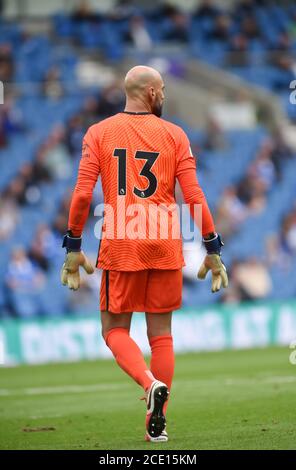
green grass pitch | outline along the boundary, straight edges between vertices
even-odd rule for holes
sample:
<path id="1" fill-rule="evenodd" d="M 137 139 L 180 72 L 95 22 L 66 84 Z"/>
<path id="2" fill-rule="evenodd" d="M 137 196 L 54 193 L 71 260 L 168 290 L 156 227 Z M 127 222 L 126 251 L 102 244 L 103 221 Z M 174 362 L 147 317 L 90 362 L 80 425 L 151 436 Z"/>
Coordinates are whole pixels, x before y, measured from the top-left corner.
<path id="1" fill-rule="evenodd" d="M 143 395 L 141 389 L 118 368 L 114 361 L 106 360 L 73 364 L 55 364 L 44 366 L 26 366 L 8 369 L 0 368 L 0 449 L 9 449 L 196 449 L 296 449 L 295 411 L 296 407 L 296 366 L 289 363 L 290 351 L 288 347 L 257 350 L 231 351 L 179 355 L 176 359 L 175 381 L 168 410 L 168 424 L 169 442 L 160 444 L 144 443 L 145 404 L 138 399 Z"/>

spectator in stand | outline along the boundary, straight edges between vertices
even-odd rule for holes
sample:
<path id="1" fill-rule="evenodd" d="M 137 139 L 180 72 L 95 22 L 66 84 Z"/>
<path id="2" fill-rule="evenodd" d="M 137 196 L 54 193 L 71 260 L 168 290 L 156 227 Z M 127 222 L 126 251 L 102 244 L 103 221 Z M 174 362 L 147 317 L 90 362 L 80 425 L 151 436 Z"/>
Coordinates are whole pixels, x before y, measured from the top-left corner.
<path id="1" fill-rule="evenodd" d="M 56 236 L 61 238 L 66 232 L 67 230 L 68 218 L 66 214 L 64 213 L 59 213 L 55 219 L 53 225 L 53 231 Z"/>
<path id="2" fill-rule="evenodd" d="M 249 172 L 250 177 L 256 179 L 264 185 L 266 192 L 269 190 L 275 181 L 276 175 L 275 167 L 270 157 L 269 149 L 262 148 L 258 156 L 254 162 L 251 166 Z"/>
<path id="3" fill-rule="evenodd" d="M 4 103 L 0 105 L 0 148 L 4 148 L 8 145 L 10 136 L 15 133 L 24 132 L 25 128 L 22 112 L 18 108 L 15 103 L 13 97 L 7 96 Z"/>
<path id="4" fill-rule="evenodd" d="M 113 6 L 111 11 L 109 14 L 110 19 L 114 21 L 119 22 L 124 21 L 130 19 L 132 15 L 136 14 L 136 8 L 134 4 L 133 0 L 117 0 L 116 4 Z"/>
<path id="5" fill-rule="evenodd" d="M 31 318 L 42 313 L 40 303 L 40 297 L 44 284 L 45 279 L 40 269 L 30 261 L 25 251 L 22 247 L 14 249 L 7 269 L 6 282 L 9 307 L 14 315 L 23 317 L 24 318 Z"/>
<path id="6" fill-rule="evenodd" d="M 275 42 L 269 46 L 270 50 L 275 52 L 273 54 L 273 59 L 277 58 L 284 52 L 288 53 L 291 49 L 292 44 L 291 39 L 287 31 L 281 31 L 277 38 Z"/>
<path id="7" fill-rule="evenodd" d="M 57 126 L 52 132 L 48 138 L 43 149 L 44 153 L 44 167 L 48 170 L 50 174 L 53 179 L 65 179 L 69 177 L 72 173 L 71 159 L 65 143 L 65 129 L 61 126 Z"/>
<path id="8" fill-rule="evenodd" d="M 223 297 L 223 301 L 229 303 L 227 302 L 254 300 L 258 300 L 266 298 L 272 290 L 272 282 L 268 271 L 264 263 L 255 258 L 250 258 L 244 261 L 235 261 L 231 267 L 230 272 L 230 279 L 231 291 Z"/>
<path id="9" fill-rule="evenodd" d="M 34 181 L 33 166 L 31 163 L 24 163 L 20 170 L 19 175 L 23 180 L 25 185 L 24 194 L 24 204 L 35 204 L 39 202 L 41 197 L 39 185 L 40 181 Z"/>
<path id="10" fill-rule="evenodd" d="M 35 160 L 32 164 L 32 169 L 31 184 L 33 184 L 37 185 L 43 182 L 47 183 L 52 181 L 52 176 L 50 172 L 47 168 L 45 162 L 45 143 L 43 143 L 39 149 L 38 149 Z"/>
<path id="11" fill-rule="evenodd" d="M 149 18 L 154 21 L 162 23 L 164 21 L 170 19 L 171 16 L 176 14 L 180 11 L 177 6 L 165 2 L 160 5 L 159 5 L 149 14 Z"/>
<path id="12" fill-rule="evenodd" d="M 51 178 L 49 173 L 43 164 L 43 160 L 39 157 L 42 156 L 37 152 L 37 159 L 32 163 L 25 163 L 20 169 L 19 173 L 11 182 L 4 193 L 19 205 L 32 204 L 37 203 L 40 199 L 40 194 L 39 185 L 43 182 L 50 182 Z"/>
<path id="13" fill-rule="evenodd" d="M 92 7 L 90 5 L 88 0 L 81 0 L 77 6 L 74 10 L 72 14 L 72 19 L 76 22 L 90 22 L 88 23 L 94 22 L 98 22 L 103 18 L 98 13 L 93 11 Z"/>
<path id="14" fill-rule="evenodd" d="M 192 14 L 193 18 L 200 19 L 213 19 L 217 16 L 220 11 L 216 4 L 211 0 L 201 0 L 203 1 L 198 1 L 197 4 L 196 8 L 193 10 Z"/>
<path id="15" fill-rule="evenodd" d="M 254 15 L 251 14 L 244 17 L 241 23 L 240 28 L 241 33 L 249 40 L 258 39 L 262 36 L 261 35 L 260 29 L 257 23 L 256 18 Z"/>
<path id="16" fill-rule="evenodd" d="M 239 229 L 240 225 L 247 217 L 249 213 L 247 207 L 242 203 L 238 197 L 236 188 L 232 186 L 225 189 L 219 204 L 216 215 L 216 222 L 217 230 L 222 233 L 225 239 L 229 237 L 233 234 Z"/>
<path id="17" fill-rule="evenodd" d="M 60 247 L 57 243 L 57 238 L 54 233 L 47 224 L 39 224 L 33 241 L 30 249 L 28 255 L 31 261 L 38 265 L 43 271 L 48 271 L 51 262 L 58 253 Z"/>
<path id="18" fill-rule="evenodd" d="M 279 233 L 275 233 L 268 237 L 266 242 L 267 256 L 268 261 L 271 265 L 275 264 L 283 269 L 287 269 L 291 268 L 291 265 L 296 254 L 296 209 L 294 208 L 291 212 L 286 215 L 283 220 L 281 226 Z"/>
<path id="19" fill-rule="evenodd" d="M 7 43 L 2 43 L 0 46 L 0 81 L 5 82 L 10 82 L 13 80 L 14 70 L 14 64 L 11 44 Z"/>
<path id="20" fill-rule="evenodd" d="M 272 283 L 271 278 L 265 264 L 256 258 L 251 258 L 243 262 L 238 263 L 235 267 L 232 280 L 239 290 L 241 294 L 241 300 L 257 300 L 261 299 L 266 298 L 271 291 L 272 287 Z"/>
<path id="21" fill-rule="evenodd" d="M 207 125 L 205 131 L 205 137 L 201 147 L 207 150 L 213 150 L 224 149 L 227 147 L 227 143 L 225 135 L 221 127 L 217 121 L 213 118 L 210 118 L 207 123 Z"/>
<path id="22" fill-rule="evenodd" d="M 224 13 L 221 13 L 215 17 L 214 22 L 213 28 L 208 32 L 207 39 L 209 40 L 218 41 L 222 41 L 226 42 L 229 41 L 231 33 L 231 27 L 232 25 L 231 18 L 228 14 Z"/>
<path id="23" fill-rule="evenodd" d="M 280 178 L 281 174 L 281 169 L 284 163 L 289 159 L 293 157 L 293 152 L 290 146 L 286 142 L 280 130 L 276 130 L 273 134 L 272 138 L 270 141 L 270 151 L 271 159 L 275 166 L 277 177 Z"/>
<path id="24" fill-rule="evenodd" d="M 225 60 L 225 66 L 241 67 L 245 67 L 249 65 L 250 61 L 249 52 L 248 53 L 249 44 L 248 40 L 244 34 L 238 33 L 231 38 L 229 47 L 230 51 L 229 51 Z"/>
<path id="25" fill-rule="evenodd" d="M 254 179 L 249 172 L 246 177 L 239 183 L 237 192 L 238 196 L 242 203 L 246 205 L 250 213 L 259 213 L 265 208 L 266 202 L 266 191 L 265 184 L 261 180 L 256 178 Z"/>
<path id="26" fill-rule="evenodd" d="M 66 128 L 65 137 L 65 143 L 67 147 L 69 154 L 72 158 L 76 156 L 81 154 L 81 143 L 85 132 L 87 127 L 85 125 L 88 121 L 90 115 L 84 108 L 84 111 L 71 117 Z M 95 101 L 95 113 L 97 108 L 97 101 Z M 85 123 L 84 121 L 85 115 L 86 116 Z"/>
<path id="27" fill-rule="evenodd" d="M 60 70 L 56 67 L 52 67 L 47 71 L 42 87 L 43 92 L 45 97 L 50 98 L 48 99 L 58 100 L 63 96 L 64 92 L 60 77 Z"/>
<path id="28" fill-rule="evenodd" d="M 122 111 L 123 111 L 124 107 L 125 100 L 122 86 L 120 81 L 116 81 L 110 85 L 103 90 L 101 94 L 99 99 L 97 111 L 99 119 L 103 119 Z"/>
<path id="29" fill-rule="evenodd" d="M 234 17 L 239 21 L 243 18 L 247 16 L 253 15 L 255 8 L 255 3 L 257 3 L 253 0 L 241 0 L 235 4 L 234 3 L 234 8 L 233 13 Z"/>
<path id="30" fill-rule="evenodd" d="M 163 39 L 167 41 L 173 41 L 185 43 L 189 42 L 189 23 L 188 18 L 183 12 L 178 11 L 170 15 L 168 25 L 164 35 Z"/>
<path id="31" fill-rule="evenodd" d="M 19 209 L 15 199 L 9 196 L 4 194 L 5 195 L 1 195 L 0 202 L 0 240 L 5 240 L 9 238 L 13 233 L 15 229 L 17 223 L 19 219 Z"/>
<path id="32" fill-rule="evenodd" d="M 287 53 L 274 54 L 272 63 L 281 73 L 274 79 L 273 84 L 273 88 L 275 91 L 288 90 L 289 88 L 290 82 L 296 79 L 296 64 L 295 60 L 293 56 Z"/>
<path id="33" fill-rule="evenodd" d="M 10 198 L 14 201 L 19 205 L 22 205 L 26 203 L 25 194 L 26 187 L 24 179 L 19 175 L 17 175 L 9 184 L 5 191 L 4 192 L 4 196 Z"/>
<path id="34" fill-rule="evenodd" d="M 250 214 L 251 212 L 258 213 L 262 211 L 266 203 L 266 197 L 268 192 L 276 180 L 277 178 L 277 174 L 276 167 L 272 159 L 272 152 L 275 144 L 270 140 L 266 140 L 262 145 L 255 160 L 248 169 L 247 174 L 238 185 L 237 190 L 237 195 L 240 200 L 248 209 Z"/>
<path id="35" fill-rule="evenodd" d="M 145 25 L 145 21 L 143 16 L 139 15 L 134 15 L 130 20 L 129 26 L 129 30 L 126 36 L 126 41 L 132 43 L 134 47 L 138 50 L 143 52 L 148 51 L 152 49 L 153 43 L 148 31 Z"/>
<path id="36" fill-rule="evenodd" d="M 79 117 L 81 118 L 81 122 L 83 131 L 83 133 L 92 125 L 99 120 L 98 111 L 98 97 L 94 96 L 92 96 L 87 98 L 84 102 L 81 113 L 79 113 Z M 79 151 L 81 150 L 81 146 L 82 138 L 79 143 Z"/>

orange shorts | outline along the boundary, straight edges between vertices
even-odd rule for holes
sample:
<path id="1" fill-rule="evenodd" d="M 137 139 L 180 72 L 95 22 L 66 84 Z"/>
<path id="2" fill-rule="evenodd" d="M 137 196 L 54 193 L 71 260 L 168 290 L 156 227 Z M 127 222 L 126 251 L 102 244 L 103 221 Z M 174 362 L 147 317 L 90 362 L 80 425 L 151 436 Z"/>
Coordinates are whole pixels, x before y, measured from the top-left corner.
<path id="1" fill-rule="evenodd" d="M 122 271 L 103 271 L 100 292 L 100 310 L 114 313 L 137 312 L 163 313 L 172 311 L 180 308 L 182 301 L 182 269 L 174 270 L 153 270 L 134 271 L 130 272 Z"/>

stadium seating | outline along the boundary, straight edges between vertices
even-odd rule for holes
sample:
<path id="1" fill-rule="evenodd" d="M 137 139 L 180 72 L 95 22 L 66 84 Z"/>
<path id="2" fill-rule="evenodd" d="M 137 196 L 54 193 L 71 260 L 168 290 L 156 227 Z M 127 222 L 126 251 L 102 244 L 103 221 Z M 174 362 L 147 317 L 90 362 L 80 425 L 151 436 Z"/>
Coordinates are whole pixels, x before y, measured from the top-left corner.
<path id="1" fill-rule="evenodd" d="M 61 123 L 67 126 L 70 117 L 81 110 L 87 91 L 75 89 L 75 67 L 80 59 L 74 44 L 90 50 L 98 49 L 113 62 L 124 57 L 126 47 L 125 36 L 128 30 L 129 20 L 115 21 L 104 18 L 93 26 L 89 35 L 89 23 L 77 22 L 64 14 L 56 14 L 53 19 L 54 29 L 59 38 L 59 47 L 55 46 L 47 36 L 36 36 L 23 41 L 20 27 L 10 23 L 1 25 L 0 44 L 9 43 L 12 47 L 15 70 L 14 80 L 18 85 L 20 93 L 14 105 L 22 114 L 25 125 L 24 131 L 11 134 L 7 146 L 0 150 L 0 194 L 4 191 L 25 162 L 33 161 L 39 147 L 56 125 Z M 228 266 L 237 258 L 244 259 L 254 255 L 263 260 L 266 254 L 266 237 L 270 234 L 279 232 L 282 220 L 296 198 L 295 176 L 296 172 L 296 160 L 293 156 L 283 162 L 281 177 L 267 194 L 267 203 L 263 211 L 257 215 L 253 215 L 244 222 L 235 236 L 227 240 L 223 256 Z M 227 148 L 217 150 L 201 150 L 199 157 L 201 164 L 198 170 L 200 183 L 205 190 L 210 206 L 214 211 L 225 188 L 240 181 L 254 160 L 261 144 L 268 134 L 267 130 L 258 126 L 255 130 L 234 130 L 225 133 Z M 228 70 L 255 84 L 266 88 L 278 94 L 290 118 L 296 120 L 296 107 L 289 104 L 288 96 L 291 74 L 268 63 L 266 54 L 277 42 L 280 33 L 288 29 L 291 21 L 289 11 L 275 5 L 264 9 L 256 6 L 254 13 L 264 37 L 250 41 L 248 52 L 248 65 L 240 66 L 229 65 Z M 20 207 L 20 216 L 13 234 L 7 239 L 1 241 L 0 262 L 0 308 L 3 315 L 11 315 L 11 308 L 7 299 L 6 270 L 12 249 L 19 244 L 28 250 L 34 238 L 38 224 L 46 222 L 50 226 L 54 221 L 64 197 L 74 183 L 74 174 L 64 179 L 54 179 L 50 182 L 40 184 L 40 197 L 36 205 L 26 203 Z M 217 66 L 225 64 L 225 58 L 229 50 L 229 42 L 211 41 L 208 37 L 213 26 L 210 19 L 191 18 L 188 29 L 188 43 L 183 54 L 190 54 Z M 58 315 L 66 314 L 74 303 L 72 294 L 59 285 L 58 270 L 63 259 L 63 249 L 45 274 L 48 288 L 40 293 L 40 309 L 29 314 Z M 290 276 L 292 267 L 284 272 L 271 266 L 270 274 L 275 287 L 269 297 L 274 299 L 292 297 L 296 292 L 296 280 Z M 211 295 L 208 281 L 204 283 L 186 283 L 184 289 L 184 306 L 203 305 L 219 301 L 220 297 Z M 43 95 L 41 85 L 52 66 L 59 68 L 59 81 L 64 87 L 64 94 L 57 100 Z M 167 18 L 157 18 L 147 15 L 145 21 L 152 40 L 161 45 L 172 25 Z M 91 219 L 86 230 L 85 247 L 95 258 L 98 242 L 91 231 L 95 219 Z M 187 132 L 193 146 L 202 146 L 203 134 L 196 129 L 188 128 L 185 123 L 179 122 Z M 93 310 L 97 309 L 97 299 L 92 294 L 81 309 L 78 304 L 72 309 L 77 312 L 84 309 Z M 232 23 L 233 34 L 240 29 L 239 19 Z M 296 40 L 291 37 L 289 50 L 296 50 Z M 78 156 L 72 161 L 73 168 L 77 167 Z M 217 178 L 217 174 L 223 174 L 223 178 Z M 23 299 L 18 298 L 15 305 Z"/>

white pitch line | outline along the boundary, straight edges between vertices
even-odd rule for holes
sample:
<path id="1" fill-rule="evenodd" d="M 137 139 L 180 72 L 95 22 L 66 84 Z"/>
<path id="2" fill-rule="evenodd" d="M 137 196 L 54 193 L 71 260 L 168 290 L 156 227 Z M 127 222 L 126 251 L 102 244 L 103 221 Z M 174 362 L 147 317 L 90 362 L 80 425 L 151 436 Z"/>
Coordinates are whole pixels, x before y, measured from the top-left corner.
<path id="1" fill-rule="evenodd" d="M 29 388 L 23 389 L 0 389 L 0 396 L 20 396 L 25 395 L 30 396 L 34 395 L 61 394 L 84 393 L 88 393 L 106 391 L 116 390 L 131 387 L 127 384 L 111 383 L 113 384 L 102 384 L 86 385 L 82 386 L 78 385 L 63 386 L 49 387 Z"/>
<path id="2" fill-rule="evenodd" d="M 0 389 L 0 397 L 11 396 L 25 396 L 44 395 L 61 394 L 90 393 L 106 391 L 115 391 L 121 389 L 128 389 L 132 387 L 132 384 L 112 383 L 109 384 L 105 383 L 104 384 L 82 385 L 57 386 L 49 387 L 30 388 L 20 389 Z M 218 382 L 222 385 L 231 386 L 240 386 L 251 383 L 255 385 L 256 383 L 277 384 L 292 383 L 296 382 L 296 376 L 276 376 L 264 377 L 255 377 L 243 379 L 227 378 L 214 377 L 211 379 L 175 380 L 174 385 L 178 387 L 178 382 L 180 386 L 185 383 L 198 385 L 206 385 L 214 382 Z"/>
<path id="3" fill-rule="evenodd" d="M 269 383 L 291 383 L 296 381 L 296 376 L 277 376 L 273 377 L 269 377 L 265 378 L 264 382 Z"/>

